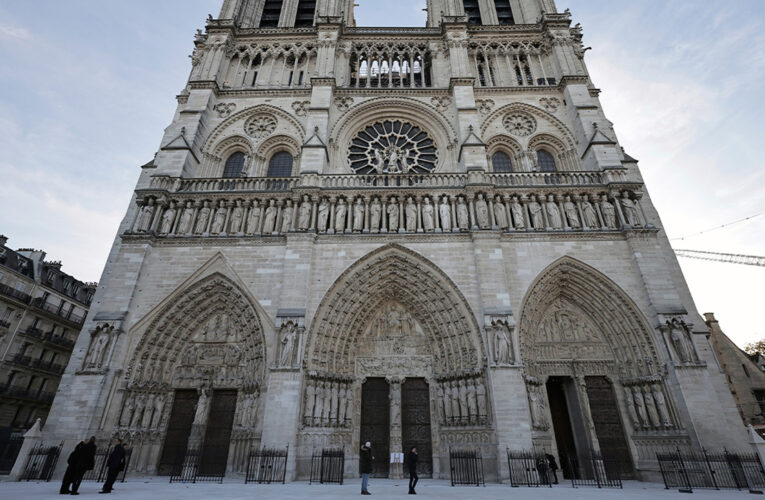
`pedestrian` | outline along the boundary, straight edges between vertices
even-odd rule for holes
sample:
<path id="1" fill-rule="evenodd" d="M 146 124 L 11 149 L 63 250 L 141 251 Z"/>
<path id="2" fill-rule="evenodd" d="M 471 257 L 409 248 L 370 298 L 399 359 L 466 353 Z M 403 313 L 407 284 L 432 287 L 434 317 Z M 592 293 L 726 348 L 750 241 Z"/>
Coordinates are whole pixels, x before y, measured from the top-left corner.
<path id="1" fill-rule="evenodd" d="M 83 441 L 77 444 L 75 448 L 69 456 L 67 460 L 68 465 L 64 476 L 60 490 L 60 494 L 71 494 L 71 487 L 74 480 L 76 465 L 82 452 L 82 448 L 85 446 L 85 442 Z"/>
<path id="2" fill-rule="evenodd" d="M 125 464 L 125 450 L 120 438 L 113 438 L 113 444 L 114 448 L 109 456 L 106 464 L 107 468 L 107 478 L 99 494 L 106 494 L 111 493 L 115 481 L 120 471 L 124 470 Z"/>
<path id="3" fill-rule="evenodd" d="M 537 460 L 536 466 L 538 474 L 540 485 L 549 485 L 548 466 L 547 459 L 541 455 Z"/>
<path id="4" fill-rule="evenodd" d="M 549 465 L 550 473 L 553 479 L 553 484 L 558 484 L 557 472 L 558 468 L 559 468 L 554 456 L 551 454 L 546 454 L 545 456 Z"/>
<path id="5" fill-rule="evenodd" d="M 84 476 L 86 472 L 93 469 L 95 465 L 96 443 L 96 439 L 93 435 L 88 441 L 83 444 L 74 464 L 74 468 L 72 480 L 71 495 L 79 495 L 78 490 Z"/>
<path id="6" fill-rule="evenodd" d="M 371 444 L 368 440 L 361 448 L 360 457 L 360 472 L 362 476 L 361 495 L 372 495 L 368 490 L 369 475 L 372 471 L 372 466 L 374 459 L 371 448 Z"/>
<path id="7" fill-rule="evenodd" d="M 415 488 L 418 482 L 417 466 L 418 460 L 418 455 L 416 447 L 412 447 L 406 458 L 406 462 L 408 467 L 409 475 L 409 494 L 416 494 Z"/>

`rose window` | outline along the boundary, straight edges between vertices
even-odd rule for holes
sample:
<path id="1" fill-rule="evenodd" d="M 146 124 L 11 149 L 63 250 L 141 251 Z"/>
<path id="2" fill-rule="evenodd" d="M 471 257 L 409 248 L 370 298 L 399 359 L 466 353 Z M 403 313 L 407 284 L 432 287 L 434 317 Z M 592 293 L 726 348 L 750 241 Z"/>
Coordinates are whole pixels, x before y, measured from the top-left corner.
<path id="1" fill-rule="evenodd" d="M 535 131 L 537 126 L 534 117 L 524 113 L 512 113 L 514 114 L 509 114 L 504 118 L 503 123 L 508 132 L 514 135 L 523 137 L 531 135 Z"/>
<path id="2" fill-rule="evenodd" d="M 434 142 L 427 133 L 418 126 L 398 120 L 384 120 L 368 126 L 359 132 L 356 137 L 352 140 L 349 151 L 349 165 L 356 173 L 365 174 L 375 173 L 382 174 L 417 173 L 426 173 L 431 172 L 435 169 L 437 162 L 437 150 Z"/>
<path id="3" fill-rule="evenodd" d="M 268 136 L 273 133 L 277 125 L 277 121 L 273 116 L 264 114 L 265 115 L 257 115 L 249 119 L 244 126 L 245 132 L 252 137 L 261 139 Z"/>

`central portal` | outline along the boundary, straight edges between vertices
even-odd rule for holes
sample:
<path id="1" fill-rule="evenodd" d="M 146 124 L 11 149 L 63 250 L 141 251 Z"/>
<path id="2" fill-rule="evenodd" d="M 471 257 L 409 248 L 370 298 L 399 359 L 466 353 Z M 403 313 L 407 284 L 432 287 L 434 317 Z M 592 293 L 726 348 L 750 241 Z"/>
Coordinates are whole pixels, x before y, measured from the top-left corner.
<path id="1" fill-rule="evenodd" d="M 406 379 L 402 387 L 402 438 L 403 452 L 407 454 L 412 447 L 416 447 L 419 457 L 417 471 L 421 477 L 432 477 L 433 472 L 429 386 L 423 378 Z M 408 477 L 408 468 L 404 466 L 404 473 Z"/>
<path id="2" fill-rule="evenodd" d="M 389 386 L 385 378 L 369 378 L 362 387 L 361 423 L 360 434 L 360 441 L 362 445 L 366 442 L 372 443 L 372 454 L 375 458 L 373 462 L 373 477 L 387 478 L 389 474 L 390 430 L 390 405 Z"/>

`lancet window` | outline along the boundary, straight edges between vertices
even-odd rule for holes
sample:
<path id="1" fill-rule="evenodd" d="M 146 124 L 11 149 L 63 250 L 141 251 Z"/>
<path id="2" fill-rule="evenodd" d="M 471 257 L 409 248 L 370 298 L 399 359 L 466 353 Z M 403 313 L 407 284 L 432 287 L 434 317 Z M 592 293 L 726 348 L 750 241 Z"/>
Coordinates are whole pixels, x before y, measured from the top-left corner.
<path id="1" fill-rule="evenodd" d="M 498 19 L 499 25 L 511 25 L 515 24 L 513 15 L 509 0 L 495 0 L 494 2 Z"/>
<path id="2" fill-rule="evenodd" d="M 556 78 L 548 76 L 548 70 L 543 57 L 545 49 L 539 44 L 500 44 L 499 43 L 473 43 L 470 48 L 474 74 L 477 79 L 477 84 L 482 87 L 517 86 L 533 86 L 556 85 Z"/>
<path id="3" fill-rule="evenodd" d="M 300 0 L 298 4 L 295 27 L 308 27 L 313 26 L 316 8 L 316 0 Z"/>
<path id="4" fill-rule="evenodd" d="M 228 159 L 225 165 L 223 176 L 225 178 L 238 178 L 243 176 L 243 172 L 246 158 L 245 154 L 241 152 L 234 152 Z"/>
<path id="5" fill-rule="evenodd" d="M 492 165 L 494 173 L 509 173 L 513 171 L 510 157 L 504 151 L 500 151 L 495 153 L 492 157 Z"/>
<path id="6" fill-rule="evenodd" d="M 273 28 L 278 27 L 283 1 L 281 0 L 266 0 L 265 2 L 260 25 L 261 28 Z"/>
<path id="7" fill-rule="evenodd" d="M 402 46 L 398 47 L 369 46 L 355 48 L 350 58 L 351 87 L 362 88 L 406 88 L 427 87 L 431 86 L 431 59 L 430 54 L 426 46 Z"/>
<path id="8" fill-rule="evenodd" d="M 313 45 L 292 44 L 283 46 L 279 45 L 241 48 L 237 50 L 230 63 L 225 85 L 233 88 L 266 87 L 307 87 L 310 83 L 310 78 L 315 71 L 317 50 Z"/>
<path id="9" fill-rule="evenodd" d="M 292 174 L 294 160 L 291 154 L 285 151 L 281 151 L 273 155 L 269 162 L 267 177 L 272 178 L 283 178 L 290 177 Z"/>
<path id="10" fill-rule="evenodd" d="M 482 23 L 480 10 L 478 0 L 463 0 L 465 14 L 468 18 L 468 23 L 471 25 L 481 25 Z"/>
<path id="11" fill-rule="evenodd" d="M 539 171 L 544 172 L 553 172 L 557 171 L 556 161 L 551 153 L 543 149 L 537 150 L 537 162 Z"/>

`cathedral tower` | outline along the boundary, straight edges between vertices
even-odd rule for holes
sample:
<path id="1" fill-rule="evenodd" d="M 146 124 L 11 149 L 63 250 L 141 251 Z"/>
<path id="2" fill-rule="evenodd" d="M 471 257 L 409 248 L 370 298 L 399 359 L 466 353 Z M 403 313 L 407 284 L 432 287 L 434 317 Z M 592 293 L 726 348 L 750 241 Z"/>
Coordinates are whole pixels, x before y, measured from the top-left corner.
<path id="1" fill-rule="evenodd" d="M 199 450 L 214 472 L 241 473 L 251 449 L 290 446 L 288 478 L 307 478 L 313 449 L 344 448 L 348 477 L 357 473 L 359 444 L 370 439 L 382 456 L 418 445 L 424 474 L 447 477 L 449 447 L 481 448 L 488 479 L 508 477 L 505 450 L 539 448 L 582 459 L 597 451 L 621 461 L 625 473 L 642 479 L 657 474 L 656 449 L 744 446 L 747 438 L 706 336 L 705 329 L 634 160 L 622 150 L 585 66 L 581 29 L 550 0 L 427 0 L 428 26 L 407 28 L 355 27 L 352 0 L 224 0 L 220 15 L 196 35 L 190 76 L 154 160 L 144 165 L 89 314 L 44 432 L 73 446 L 85 433 L 126 436 L 134 450 L 132 468 L 141 473 L 166 474 L 188 450 Z M 96 339 L 108 336 L 108 348 L 98 367 L 85 362 Z M 402 472 L 383 458 L 378 473 L 396 478 Z"/>

